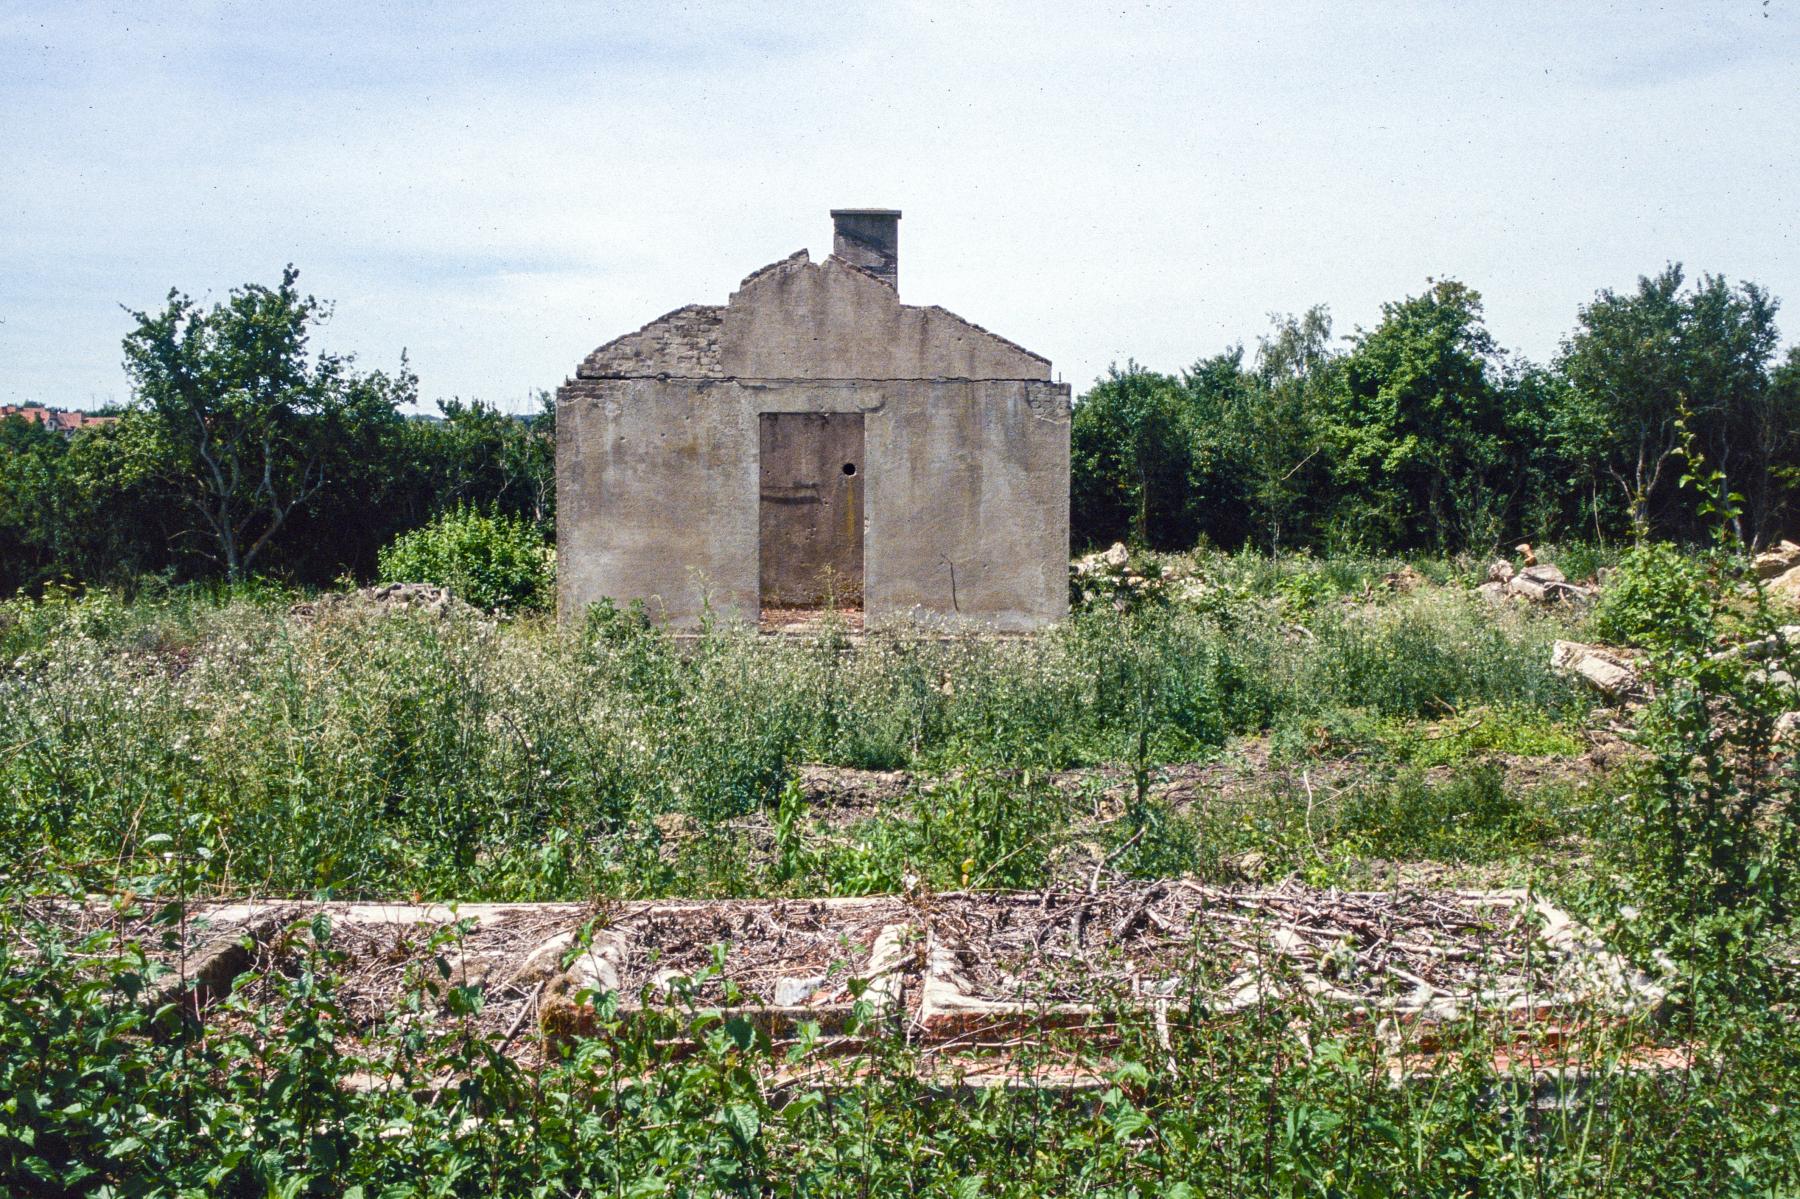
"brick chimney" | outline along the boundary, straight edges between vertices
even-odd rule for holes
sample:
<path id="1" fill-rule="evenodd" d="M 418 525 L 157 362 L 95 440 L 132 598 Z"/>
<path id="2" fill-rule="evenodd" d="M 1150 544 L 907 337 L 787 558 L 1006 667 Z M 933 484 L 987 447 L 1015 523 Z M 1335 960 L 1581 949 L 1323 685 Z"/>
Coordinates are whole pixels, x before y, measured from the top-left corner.
<path id="1" fill-rule="evenodd" d="M 898 223 L 902 213 L 898 209 L 831 209 L 834 226 L 833 255 L 874 274 L 897 291 L 898 257 Z"/>

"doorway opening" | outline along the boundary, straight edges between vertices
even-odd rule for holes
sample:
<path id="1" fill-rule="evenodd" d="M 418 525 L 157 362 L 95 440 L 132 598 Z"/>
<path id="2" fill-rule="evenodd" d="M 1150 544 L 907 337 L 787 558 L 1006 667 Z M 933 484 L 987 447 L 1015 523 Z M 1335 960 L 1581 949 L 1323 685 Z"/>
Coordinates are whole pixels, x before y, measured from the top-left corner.
<path id="1" fill-rule="evenodd" d="M 759 574 L 761 622 L 765 628 L 785 628 L 816 623 L 833 611 L 853 630 L 861 627 L 863 610 L 864 474 L 864 419 L 862 413 L 761 413 L 759 439 Z"/>

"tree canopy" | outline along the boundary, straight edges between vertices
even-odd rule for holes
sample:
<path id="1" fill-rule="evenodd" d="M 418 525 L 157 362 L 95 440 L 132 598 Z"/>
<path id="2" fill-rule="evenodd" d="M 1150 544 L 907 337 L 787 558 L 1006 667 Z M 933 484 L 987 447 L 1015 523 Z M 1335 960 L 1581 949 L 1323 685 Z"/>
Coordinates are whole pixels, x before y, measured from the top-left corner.
<path id="1" fill-rule="evenodd" d="M 1274 316 L 1251 352 L 1233 343 L 1172 375 L 1131 363 L 1110 370 L 1076 401 L 1071 432 L 1071 525 L 1076 548 L 1122 540 L 1165 551 L 1204 543 L 1223 548 L 1486 552 L 1523 540 L 1702 537 L 1701 505 L 1731 498 L 1746 546 L 1800 533 L 1800 348 L 1778 360 L 1777 301 L 1759 286 L 1668 265 L 1627 291 L 1602 290 L 1579 310 L 1557 356 L 1546 364 L 1508 354 L 1487 327 L 1480 293 L 1456 279 L 1427 280 L 1421 292 L 1383 305 L 1378 323 L 1338 338 L 1325 306 Z M 440 399 L 435 418 L 415 415 L 418 385 L 402 353 L 396 371 L 361 371 L 353 359 L 318 347 L 330 306 L 300 291 L 291 265 L 274 285 L 247 284 L 208 308 L 173 289 L 160 310 L 136 313 L 123 349 L 133 396 L 116 420 L 67 435 L 14 417 L 0 420 L 0 593 L 62 579 L 133 585 L 146 578 L 235 580 L 257 573 L 308 585 L 374 575 L 380 548 L 445 514 L 466 510 L 525 521 L 554 536 L 554 402 L 544 391 L 530 416 L 512 416 L 478 400 Z M 1713 479 L 1724 495 L 1699 497 L 1683 477 Z"/>
<path id="2" fill-rule="evenodd" d="M 1334 344 L 1328 310 L 1274 316 L 1250 366 L 1238 345 L 1198 362 L 1178 379 L 1129 364 L 1110 373 L 1076 403 L 1072 503 L 1078 545 L 1122 539 L 1164 549 L 1201 538 L 1228 548 L 1359 547 L 1372 550 L 1484 551 L 1520 540 L 1699 537 L 1699 497 L 1683 487 L 1682 426 L 1741 502 L 1740 535 L 1748 546 L 1795 534 L 1800 480 L 1800 350 L 1777 365 L 1776 302 L 1761 287 L 1705 274 L 1691 287 L 1676 263 L 1625 293 L 1603 290 L 1576 314 L 1576 324 L 1553 363 L 1538 364 L 1506 352 L 1487 328 L 1480 293 L 1457 280 L 1429 280 L 1423 292 L 1383 305 L 1381 322 Z"/>
<path id="3" fill-rule="evenodd" d="M 275 288 L 252 284 L 233 290 L 228 300 L 205 310 L 174 289 L 160 313 L 133 312 L 136 328 L 125 338 L 125 367 L 133 385 L 133 411 L 143 416 L 125 427 L 148 442 L 145 453 L 163 483 L 192 518 L 177 535 L 192 535 L 229 581 L 249 573 L 286 522 L 334 482 L 354 473 L 358 461 L 398 419 L 398 408 L 416 395 L 416 381 L 403 364 L 398 375 L 356 374 L 350 358 L 308 351 L 311 331 L 329 312 L 319 301 L 296 291 L 297 271 L 290 265 Z"/>

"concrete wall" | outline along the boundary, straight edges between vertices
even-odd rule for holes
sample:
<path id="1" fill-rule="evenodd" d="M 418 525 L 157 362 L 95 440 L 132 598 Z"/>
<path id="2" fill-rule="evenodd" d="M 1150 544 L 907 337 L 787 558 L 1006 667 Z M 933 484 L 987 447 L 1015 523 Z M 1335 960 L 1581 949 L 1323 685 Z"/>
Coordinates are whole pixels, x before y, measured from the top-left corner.
<path id="1" fill-rule="evenodd" d="M 804 252 L 749 277 L 724 308 L 685 308 L 595 351 L 558 395 L 559 605 L 566 618 L 602 598 L 645 600 L 658 616 L 680 626 L 698 622 L 704 598 L 722 615 L 754 621 L 759 611 L 759 414 L 766 412 L 862 412 L 865 432 L 865 622 L 871 626 L 899 620 L 973 621 L 1008 630 L 1028 630 L 1063 618 L 1067 610 L 1069 388 L 1051 381 L 1048 361 L 940 309 L 902 305 L 892 287 L 837 259 L 813 265 Z"/>

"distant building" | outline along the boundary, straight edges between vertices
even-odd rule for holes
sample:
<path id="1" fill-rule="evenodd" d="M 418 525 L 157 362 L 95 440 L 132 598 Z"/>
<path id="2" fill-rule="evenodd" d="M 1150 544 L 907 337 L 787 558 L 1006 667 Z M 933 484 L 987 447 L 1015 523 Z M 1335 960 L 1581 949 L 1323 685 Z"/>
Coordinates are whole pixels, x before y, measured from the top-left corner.
<path id="1" fill-rule="evenodd" d="M 1070 388 L 1054 380 L 1048 360 L 939 307 L 902 304 L 897 291 L 898 211 L 834 210 L 834 253 L 815 264 L 804 250 L 749 275 L 723 306 L 686 306 L 593 351 L 559 392 L 556 419 L 559 607 L 565 619 L 604 599 L 645 602 L 652 614 L 677 626 L 693 626 L 707 608 L 728 619 L 780 624 L 827 606 L 856 611 L 870 627 L 889 621 L 972 624 L 1014 632 L 1039 628 L 1067 615 Z"/>
<path id="2" fill-rule="evenodd" d="M 82 429 L 110 423 L 116 420 L 116 416 L 97 415 L 78 411 L 68 411 L 37 405 L 0 405 L 0 420 L 15 416 L 68 436 Z"/>

